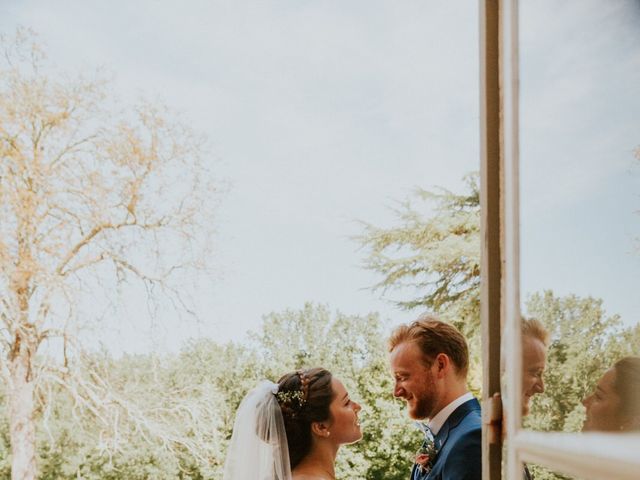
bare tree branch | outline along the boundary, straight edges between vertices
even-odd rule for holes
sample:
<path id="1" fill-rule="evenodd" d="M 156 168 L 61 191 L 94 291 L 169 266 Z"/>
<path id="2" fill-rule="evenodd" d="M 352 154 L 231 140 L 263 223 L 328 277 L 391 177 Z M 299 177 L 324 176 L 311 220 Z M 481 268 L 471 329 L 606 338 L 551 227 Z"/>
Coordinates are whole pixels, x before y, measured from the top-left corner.
<path id="1" fill-rule="evenodd" d="M 87 370 L 78 360 L 85 359 L 78 325 L 96 318 L 78 318 L 77 311 L 81 296 L 100 284 L 99 294 L 114 291 L 119 284 L 134 277 L 147 290 L 148 302 L 159 301 L 190 312 L 180 288 L 171 284 L 180 268 L 194 268 L 200 265 L 202 252 L 189 246 L 200 226 L 212 223 L 205 199 L 210 193 L 202 163 L 202 146 L 186 126 L 174 121 L 164 108 L 146 103 L 130 112 L 112 112 L 103 105 L 106 95 L 104 82 L 47 75 L 41 50 L 21 31 L 11 45 L 6 37 L 0 38 L 4 61 L 0 61 L 0 260 L 0 318 L 4 327 L 0 336 L 0 366 L 6 380 L 13 467 L 19 478 L 34 479 L 36 467 L 34 418 L 41 412 L 46 424 L 52 413 L 48 402 L 58 387 L 67 389 L 74 400 L 74 413 L 79 421 L 85 413 L 95 417 L 104 427 L 101 438 L 116 445 L 131 432 L 131 424 L 150 441 L 160 441 L 169 449 L 187 448 L 197 450 L 194 441 L 176 430 L 178 422 L 168 423 L 161 418 L 168 415 L 186 422 L 194 422 L 196 411 L 170 403 L 149 408 L 131 402 L 103 372 Z M 56 353 L 44 354 L 44 345 Z"/>

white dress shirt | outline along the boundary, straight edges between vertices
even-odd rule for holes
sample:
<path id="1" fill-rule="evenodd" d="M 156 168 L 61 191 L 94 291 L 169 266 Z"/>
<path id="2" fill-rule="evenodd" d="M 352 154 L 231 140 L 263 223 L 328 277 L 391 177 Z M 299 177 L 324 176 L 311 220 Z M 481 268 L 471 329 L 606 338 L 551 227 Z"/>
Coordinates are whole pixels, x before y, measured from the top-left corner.
<path id="1" fill-rule="evenodd" d="M 474 398 L 472 392 L 467 392 L 454 400 L 437 413 L 429 422 L 428 425 L 434 436 L 438 434 L 439 431 L 442 427 L 450 415 L 454 412 L 457 407 L 470 400 Z"/>

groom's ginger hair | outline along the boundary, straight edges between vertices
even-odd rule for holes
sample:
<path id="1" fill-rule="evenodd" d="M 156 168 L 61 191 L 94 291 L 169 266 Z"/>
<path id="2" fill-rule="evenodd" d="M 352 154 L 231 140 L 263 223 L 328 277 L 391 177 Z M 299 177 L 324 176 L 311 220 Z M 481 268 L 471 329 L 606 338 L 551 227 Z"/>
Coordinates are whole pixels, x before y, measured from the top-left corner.
<path id="1" fill-rule="evenodd" d="M 538 319 L 532 318 L 523 318 L 522 320 L 521 327 L 522 337 L 528 336 L 528 337 L 540 340 L 546 347 L 548 347 L 550 334 L 543 324 Z"/>
<path id="2" fill-rule="evenodd" d="M 400 344 L 413 341 L 421 350 L 426 361 L 425 364 L 430 364 L 438 354 L 443 353 L 447 355 L 455 366 L 458 377 L 466 378 L 469 364 L 469 356 L 467 343 L 464 337 L 457 328 L 430 315 L 424 314 L 415 321 L 408 325 L 402 325 L 396 328 L 389 339 L 388 345 L 390 353 Z"/>

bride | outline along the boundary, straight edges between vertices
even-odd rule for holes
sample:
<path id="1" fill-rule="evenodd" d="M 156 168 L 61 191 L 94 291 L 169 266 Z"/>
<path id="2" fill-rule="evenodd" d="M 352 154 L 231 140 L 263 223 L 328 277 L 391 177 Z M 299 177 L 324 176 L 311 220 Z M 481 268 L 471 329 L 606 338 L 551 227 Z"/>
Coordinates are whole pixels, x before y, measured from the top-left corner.
<path id="1" fill-rule="evenodd" d="M 359 404 L 351 400 L 343 384 L 328 371 L 321 367 L 287 373 L 276 383 L 264 380 L 243 399 L 237 412 L 224 470 L 223 480 L 335 480 L 335 460 L 339 447 L 343 444 L 353 443 L 361 439 L 362 434 L 358 420 Z"/>

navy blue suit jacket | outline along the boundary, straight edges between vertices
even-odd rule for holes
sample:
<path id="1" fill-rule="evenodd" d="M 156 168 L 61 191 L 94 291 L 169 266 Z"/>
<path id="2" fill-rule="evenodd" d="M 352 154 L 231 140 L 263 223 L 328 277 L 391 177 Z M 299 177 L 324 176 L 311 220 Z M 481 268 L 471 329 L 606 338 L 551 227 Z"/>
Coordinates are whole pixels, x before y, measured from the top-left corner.
<path id="1" fill-rule="evenodd" d="M 411 480 L 481 480 L 482 475 L 481 462 L 481 415 L 480 404 L 476 399 L 472 399 L 459 406 L 448 418 L 435 437 L 435 443 L 437 454 L 434 465 L 429 473 L 422 473 L 418 466 L 414 465 L 411 475 Z"/>

